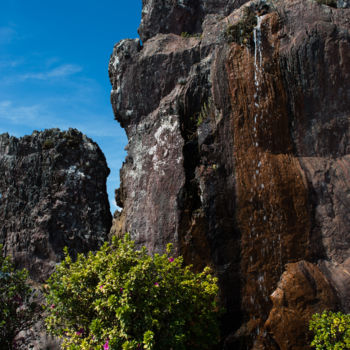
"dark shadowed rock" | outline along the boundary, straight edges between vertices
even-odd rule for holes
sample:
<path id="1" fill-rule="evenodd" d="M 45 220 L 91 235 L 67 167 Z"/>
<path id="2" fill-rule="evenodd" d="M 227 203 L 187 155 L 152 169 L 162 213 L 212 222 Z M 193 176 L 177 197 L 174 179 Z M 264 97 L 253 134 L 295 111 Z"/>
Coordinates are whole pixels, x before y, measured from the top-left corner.
<path id="1" fill-rule="evenodd" d="M 52 271 L 56 263 L 62 259 L 64 246 L 67 246 L 71 254 L 96 250 L 106 238 L 111 225 L 111 217 L 106 190 L 106 179 L 109 173 L 105 158 L 98 146 L 93 141 L 73 128 L 62 132 L 57 129 L 52 129 L 19 138 L 11 137 L 7 134 L 0 134 L 0 240 L 4 247 L 5 254 L 12 256 L 17 267 L 27 268 L 32 278 L 39 282 L 44 281 Z"/>
<path id="2" fill-rule="evenodd" d="M 221 299 L 227 311 L 222 321 L 223 349 L 308 349 L 308 345 L 292 339 L 294 331 L 301 334 L 313 312 L 320 312 L 325 307 L 349 312 L 350 201 L 350 122 L 350 13 L 345 4 L 335 8 L 312 1 L 292 0 L 267 3 L 260 1 L 244 3 L 225 1 L 151 1 L 145 1 L 140 31 L 143 47 L 136 41 L 123 41 L 116 45 L 110 61 L 109 70 L 113 90 L 111 97 L 116 117 L 125 129 L 129 140 L 127 157 L 121 171 L 121 186 L 116 196 L 124 210 L 115 217 L 114 234 L 129 232 L 138 244 L 147 246 L 151 252 L 162 252 L 167 242 L 173 242 L 178 252 L 197 270 L 208 264 L 214 268 L 219 278 Z M 273 293 L 284 285 L 285 304 L 278 303 Z M 183 32 L 202 34 L 197 36 L 179 35 Z M 283 333 L 281 325 L 288 322 L 288 329 Z M 293 313 L 298 316 L 305 309 L 303 317 L 289 317 Z"/>

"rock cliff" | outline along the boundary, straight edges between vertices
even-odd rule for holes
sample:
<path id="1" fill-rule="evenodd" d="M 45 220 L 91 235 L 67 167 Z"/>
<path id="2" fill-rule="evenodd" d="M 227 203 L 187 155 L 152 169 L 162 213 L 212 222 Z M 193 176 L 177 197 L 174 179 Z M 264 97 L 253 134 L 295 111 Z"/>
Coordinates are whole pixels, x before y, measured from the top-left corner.
<path id="1" fill-rule="evenodd" d="M 109 71 L 112 88 L 111 99 L 116 118 L 125 129 L 128 137 L 128 154 L 121 171 L 121 187 L 116 192 L 117 203 L 124 209 L 115 217 L 114 230 L 118 235 L 128 231 L 138 243 L 147 246 L 151 252 L 162 252 L 167 242 L 173 242 L 179 254 L 198 269 L 211 264 L 219 278 L 222 301 L 227 311 L 222 321 L 223 349 L 308 349 L 307 323 L 311 315 L 326 308 L 350 312 L 350 10 L 348 1 L 281 0 L 244 2 L 224 0 L 210 1 L 168 1 L 144 0 L 141 25 L 139 31 L 142 40 L 124 40 L 115 45 L 110 61 Z"/>
<path id="2" fill-rule="evenodd" d="M 19 138 L 12 137 L 7 134 L 0 134 L 0 241 L 4 246 L 5 253 L 12 256 L 17 267 L 27 268 L 35 281 L 44 282 L 63 255 L 63 248 L 67 246 L 71 254 L 97 249 L 107 237 L 111 224 L 111 217 L 106 189 L 106 179 L 109 173 L 105 158 L 98 145 L 75 129 L 62 132 L 56 128 L 40 132 L 35 131 L 32 135 Z"/>

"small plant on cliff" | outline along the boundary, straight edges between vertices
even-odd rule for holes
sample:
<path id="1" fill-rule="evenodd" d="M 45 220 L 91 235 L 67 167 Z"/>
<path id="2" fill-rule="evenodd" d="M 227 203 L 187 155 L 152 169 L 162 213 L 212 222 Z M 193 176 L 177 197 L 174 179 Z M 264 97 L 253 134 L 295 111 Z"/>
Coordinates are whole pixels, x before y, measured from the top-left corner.
<path id="1" fill-rule="evenodd" d="M 189 34 L 191 33 L 186 32 L 182 32 L 181 35 L 181 37 L 186 38 L 201 38 L 202 35 L 199 33 Z"/>
<path id="2" fill-rule="evenodd" d="M 197 127 L 200 126 L 207 117 L 209 114 L 210 104 L 209 107 L 207 102 L 204 102 L 199 113 L 197 121 Z"/>
<path id="3" fill-rule="evenodd" d="M 46 139 L 43 144 L 42 147 L 45 151 L 46 150 L 50 149 L 54 147 L 54 141 L 51 139 Z"/>
<path id="4" fill-rule="evenodd" d="M 21 270 L 15 270 L 14 266 L 9 257 L 4 257 L 1 253 L 0 256 L 0 349 L 16 349 L 14 338 L 20 331 L 25 330 L 31 327 L 37 318 L 38 304 L 29 301 L 32 294 L 32 290 L 27 283 L 28 273 L 25 269 Z M 0 252 L 2 251 L 2 245 L 0 245 Z"/>
<path id="5" fill-rule="evenodd" d="M 251 7 L 246 7 L 244 10 L 243 18 L 237 23 L 233 25 L 228 26 L 224 34 L 225 38 L 228 43 L 234 42 L 238 44 L 247 46 L 248 47 L 254 47 L 254 41 L 253 34 L 254 28 L 257 24 L 257 20 L 256 16 L 255 9 Z"/>
<path id="6" fill-rule="evenodd" d="M 64 132 L 63 135 L 63 136 L 66 141 L 67 146 L 71 148 L 78 148 L 80 144 L 82 141 L 82 135 L 75 129 L 69 129 L 69 130 Z"/>
<path id="7" fill-rule="evenodd" d="M 206 119 L 211 118 L 214 123 L 216 122 L 216 118 L 215 111 L 213 107 L 214 106 L 212 98 L 209 98 L 205 101 L 204 101 L 199 112 L 195 115 L 196 123 L 196 127 L 198 128 Z"/>
<path id="8" fill-rule="evenodd" d="M 182 257 L 174 258 L 170 255 L 171 249 L 168 245 L 167 254 L 149 256 L 145 248 L 138 251 L 127 235 L 123 240 L 114 240 L 111 246 L 105 244 L 96 254 L 90 253 L 86 256 L 80 255 L 74 263 L 67 253 L 64 261 L 58 266 L 56 272 L 49 278 L 47 292 L 47 307 L 49 315 L 46 321 L 49 332 L 63 339 L 63 348 L 72 350 L 109 349 L 153 349 L 158 350 L 171 349 L 175 350 L 186 349 L 208 349 L 218 341 L 218 333 L 216 296 L 218 289 L 215 278 L 211 276 L 208 268 L 198 274 L 191 272 L 190 267 L 183 267 Z"/>
<path id="9" fill-rule="evenodd" d="M 191 36 L 192 35 L 187 32 L 182 32 L 181 35 L 181 37 L 186 38 L 190 38 Z"/>
<path id="10" fill-rule="evenodd" d="M 335 350 L 350 349 L 350 314 L 343 314 L 340 312 L 335 313 L 330 311 L 325 311 L 321 314 L 315 313 L 309 323 L 309 329 L 313 331 L 315 336 L 311 344 L 314 347 L 318 350 Z"/>

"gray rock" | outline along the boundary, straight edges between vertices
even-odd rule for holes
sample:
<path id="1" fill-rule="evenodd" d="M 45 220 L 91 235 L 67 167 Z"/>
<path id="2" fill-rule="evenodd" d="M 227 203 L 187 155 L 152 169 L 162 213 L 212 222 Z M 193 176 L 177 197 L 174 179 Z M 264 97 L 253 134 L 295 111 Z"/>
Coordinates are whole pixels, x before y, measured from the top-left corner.
<path id="1" fill-rule="evenodd" d="M 350 8 L 350 1 L 346 0 L 337 0 L 337 8 Z"/>
<path id="2" fill-rule="evenodd" d="M 106 190 L 106 179 L 109 173 L 105 158 L 98 145 L 75 129 L 61 132 L 58 128 L 39 132 L 35 131 L 32 135 L 17 139 L 6 134 L 0 135 L 0 241 L 4 246 L 5 253 L 12 256 L 17 267 L 29 269 L 31 279 L 41 282 L 45 281 L 56 265 L 63 258 L 63 249 L 66 245 L 72 255 L 97 249 L 107 237 L 111 224 L 111 217 Z"/>

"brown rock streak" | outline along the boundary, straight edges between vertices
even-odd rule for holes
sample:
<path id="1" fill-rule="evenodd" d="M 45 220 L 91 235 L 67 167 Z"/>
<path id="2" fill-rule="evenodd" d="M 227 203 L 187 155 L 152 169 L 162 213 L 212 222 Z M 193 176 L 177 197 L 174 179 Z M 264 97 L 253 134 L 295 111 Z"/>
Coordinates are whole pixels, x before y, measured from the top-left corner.
<path id="1" fill-rule="evenodd" d="M 277 35 L 278 19 L 275 14 L 269 14 L 263 18 L 261 29 L 262 37 L 261 47 L 262 53 L 261 66 L 255 50 L 233 44 L 227 65 L 230 84 L 231 102 L 233 107 L 234 153 L 236 166 L 237 190 L 237 221 L 242 234 L 242 249 L 241 272 L 243 281 L 242 294 L 242 307 L 247 315 L 247 320 L 252 319 L 260 320 L 256 326 L 256 333 L 266 319 L 271 306 L 269 296 L 276 287 L 285 263 L 294 262 L 308 255 L 308 244 L 310 227 L 309 216 L 307 211 L 308 203 L 306 182 L 298 161 L 293 155 L 287 110 L 287 100 L 279 67 Z"/>

